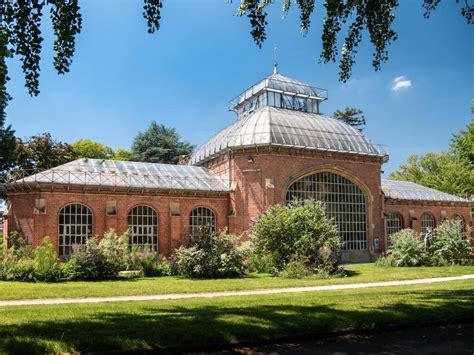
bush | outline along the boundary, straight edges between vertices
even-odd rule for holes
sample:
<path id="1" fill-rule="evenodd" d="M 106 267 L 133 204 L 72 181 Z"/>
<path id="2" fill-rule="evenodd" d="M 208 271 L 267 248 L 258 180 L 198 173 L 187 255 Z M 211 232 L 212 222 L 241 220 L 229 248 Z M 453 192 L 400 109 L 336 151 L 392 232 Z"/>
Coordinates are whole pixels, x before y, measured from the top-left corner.
<path id="1" fill-rule="evenodd" d="M 115 231 L 111 229 L 103 235 L 105 236 L 100 241 L 98 247 L 103 259 L 101 273 L 103 278 L 117 278 L 119 271 L 126 270 L 129 257 L 129 237 L 128 233 L 118 236 Z"/>
<path id="2" fill-rule="evenodd" d="M 276 270 L 273 264 L 272 259 L 270 255 L 259 255 L 253 252 L 246 258 L 246 268 L 249 272 L 266 273 L 275 274 Z"/>
<path id="3" fill-rule="evenodd" d="M 252 240 L 255 246 L 255 252 L 262 257 L 266 256 L 270 258 L 273 265 L 280 272 L 286 269 L 288 263 L 303 262 L 308 270 L 319 271 L 320 266 L 328 274 L 339 270 L 334 253 L 342 247 L 342 242 L 332 219 L 327 219 L 325 208 L 321 201 L 312 201 L 303 203 L 296 201 L 286 206 L 277 205 L 271 207 L 261 215 L 251 230 Z"/>
<path id="4" fill-rule="evenodd" d="M 304 278 L 310 276 L 314 274 L 314 270 L 310 269 L 307 262 L 299 260 L 293 260 L 295 261 L 291 261 L 287 264 L 286 264 L 285 268 L 280 274 L 281 276 L 289 278 L 297 278 L 299 279 Z"/>
<path id="5" fill-rule="evenodd" d="M 427 247 L 431 258 L 431 263 L 434 265 L 451 265 L 455 264 L 460 265 L 466 265 L 471 264 L 473 249 L 464 235 L 459 221 L 451 221 L 447 220 L 434 230 L 434 237 L 432 243 Z"/>
<path id="6" fill-rule="evenodd" d="M 182 246 L 175 250 L 172 260 L 172 266 L 175 273 L 192 278 L 215 278 L 240 277 L 245 274 L 244 257 L 244 252 L 237 247 L 238 238 L 225 230 L 219 233 L 212 233 L 208 230 L 204 229 L 191 236 L 191 247 Z"/>
<path id="7" fill-rule="evenodd" d="M 20 231 L 14 231 L 11 232 L 8 236 L 7 240 L 9 247 L 9 248 L 13 248 L 17 250 L 20 249 L 27 247 L 29 245 L 26 239 Z"/>
<path id="8" fill-rule="evenodd" d="M 1 279 L 8 281 L 34 281 L 34 262 L 32 258 L 26 257 L 21 257 L 15 254 L 12 249 L 8 249 L 5 254 L 2 264 L 3 264 L 1 272 Z"/>
<path id="9" fill-rule="evenodd" d="M 8 239 L 11 246 L 3 251 L 3 252 L 0 256 L 0 279 L 10 281 L 34 281 L 34 250 L 31 245 L 28 245 L 25 238 L 23 238 L 22 234 L 16 231 L 9 234 Z"/>
<path id="10" fill-rule="evenodd" d="M 168 261 L 164 258 L 160 258 L 158 254 L 154 252 L 145 251 L 141 252 L 137 252 L 133 254 L 134 261 L 134 265 L 133 269 L 139 269 L 145 277 L 167 276 L 171 275 L 171 267 Z"/>
<path id="11" fill-rule="evenodd" d="M 403 230 L 390 236 L 391 244 L 389 248 L 387 256 L 381 258 L 377 261 L 377 265 L 384 266 L 419 266 L 424 265 L 429 266 L 456 265 L 470 265 L 473 261 L 473 250 L 460 227 L 460 222 L 446 220 L 439 226 L 425 235 L 423 239 L 412 230 L 408 229 Z"/>
<path id="12" fill-rule="evenodd" d="M 96 237 L 88 238 L 85 244 L 74 250 L 71 258 L 62 268 L 65 279 L 70 280 L 100 280 L 113 279 L 117 278 L 120 271 L 126 270 L 129 257 L 128 246 L 128 234 L 126 233 L 119 237 L 112 229 L 104 234 L 104 236 L 99 243 Z"/>
<path id="13" fill-rule="evenodd" d="M 388 250 L 388 254 L 390 257 L 391 262 L 393 266 L 419 266 L 425 264 L 427 258 L 425 246 L 420 236 L 410 229 L 405 229 L 393 234 L 389 236 L 391 244 Z M 378 262 L 382 263 L 383 261 Z"/>
<path id="14" fill-rule="evenodd" d="M 42 245 L 38 247 L 34 250 L 34 280 L 39 281 L 53 282 L 61 280 L 61 271 L 58 263 L 55 249 L 49 237 L 45 236 L 47 237 L 43 238 Z"/>

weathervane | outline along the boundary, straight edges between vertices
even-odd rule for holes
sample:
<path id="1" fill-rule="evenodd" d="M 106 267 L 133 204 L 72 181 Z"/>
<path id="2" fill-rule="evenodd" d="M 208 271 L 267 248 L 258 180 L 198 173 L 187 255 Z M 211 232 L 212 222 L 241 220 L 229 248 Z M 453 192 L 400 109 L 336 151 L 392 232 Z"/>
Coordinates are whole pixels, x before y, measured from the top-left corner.
<path id="1" fill-rule="evenodd" d="M 278 68 L 277 70 L 278 65 L 277 56 L 277 47 L 275 43 L 274 46 L 274 68 L 273 73 L 276 74 L 278 73 Z"/>

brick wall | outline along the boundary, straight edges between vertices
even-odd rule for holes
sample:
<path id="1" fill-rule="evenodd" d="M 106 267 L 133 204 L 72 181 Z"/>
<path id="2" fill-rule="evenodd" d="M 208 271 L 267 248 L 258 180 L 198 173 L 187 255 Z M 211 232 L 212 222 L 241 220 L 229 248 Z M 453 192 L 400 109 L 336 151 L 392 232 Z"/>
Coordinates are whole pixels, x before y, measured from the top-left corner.
<path id="1" fill-rule="evenodd" d="M 48 235 L 56 246 L 58 242 L 58 219 L 60 209 L 70 203 L 80 203 L 86 205 L 92 210 L 93 218 L 93 234 L 100 236 L 111 227 L 121 234 L 126 231 L 128 227 L 127 217 L 130 210 L 137 205 L 147 205 L 155 209 L 158 214 L 158 247 L 161 254 L 170 255 L 171 251 L 179 244 L 180 240 L 188 235 L 189 221 L 189 215 L 192 209 L 199 206 L 207 207 L 215 212 L 217 228 L 222 229 L 228 225 L 228 216 L 229 205 L 227 196 L 219 197 L 165 196 L 156 196 L 89 193 L 85 194 L 75 193 L 41 192 L 31 193 L 14 193 L 9 195 L 11 207 L 8 217 L 8 227 L 9 231 L 18 229 L 22 231 L 31 243 L 35 246 L 39 245 L 44 236 Z M 46 199 L 47 209 L 46 214 L 33 214 L 36 198 Z M 106 201 L 116 201 L 117 209 L 117 215 L 106 215 Z M 180 216 L 170 216 L 170 202 L 179 203 Z"/>
<path id="2" fill-rule="evenodd" d="M 385 213 L 395 212 L 400 214 L 403 219 L 403 228 L 411 228 L 417 232 L 421 232 L 421 217 L 423 213 L 431 213 L 435 219 L 436 226 L 438 226 L 443 220 L 445 218 L 451 219 L 454 215 L 458 215 L 462 217 L 466 226 L 472 226 L 471 209 L 470 204 L 448 203 L 422 203 L 415 201 L 399 201 L 387 199 L 385 203 Z M 471 244 L 474 245 L 474 239 L 471 232 L 470 239 Z M 417 218 L 415 219 L 411 218 L 410 216 Z"/>
<path id="3" fill-rule="evenodd" d="M 291 149 L 272 149 L 248 149 L 244 151 L 233 152 L 230 167 L 231 175 L 236 187 L 230 197 L 230 205 L 235 214 L 229 218 L 230 230 L 236 234 L 245 233 L 252 221 L 270 205 L 279 203 L 284 205 L 286 190 L 291 183 L 303 175 L 318 171 L 330 171 L 344 175 L 361 187 L 368 197 L 370 207 L 368 212 L 369 226 L 369 249 L 372 250 L 374 237 L 380 238 L 382 246 L 384 241 L 384 226 L 382 213 L 383 207 L 383 198 L 381 192 L 380 170 L 381 163 L 379 158 L 329 153 L 313 152 Z M 212 171 L 214 167 L 212 161 L 206 164 Z"/>

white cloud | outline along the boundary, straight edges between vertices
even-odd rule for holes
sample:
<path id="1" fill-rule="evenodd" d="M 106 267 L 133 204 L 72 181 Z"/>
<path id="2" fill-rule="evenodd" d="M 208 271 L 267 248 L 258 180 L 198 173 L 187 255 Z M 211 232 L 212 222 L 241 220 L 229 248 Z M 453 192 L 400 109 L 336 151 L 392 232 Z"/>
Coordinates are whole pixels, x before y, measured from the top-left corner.
<path id="1" fill-rule="evenodd" d="M 407 77 L 403 76 L 397 76 L 393 81 L 393 85 L 391 89 L 394 91 L 398 91 L 403 89 L 407 89 L 412 86 L 412 82 Z"/>

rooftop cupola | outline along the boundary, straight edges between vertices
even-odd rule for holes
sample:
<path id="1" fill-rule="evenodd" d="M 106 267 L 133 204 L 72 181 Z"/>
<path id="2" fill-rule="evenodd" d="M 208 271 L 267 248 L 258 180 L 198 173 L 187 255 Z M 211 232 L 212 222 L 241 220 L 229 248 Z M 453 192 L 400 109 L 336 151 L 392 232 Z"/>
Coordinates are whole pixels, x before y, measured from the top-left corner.
<path id="1" fill-rule="evenodd" d="M 279 74 L 275 65 L 273 74 L 267 77 L 249 88 L 230 102 L 229 106 L 229 110 L 236 112 L 240 118 L 244 117 L 258 109 L 265 106 L 269 106 L 291 110 L 313 113 L 319 113 L 319 106 L 321 102 L 327 99 L 327 91 L 324 89 L 317 88 L 303 82 L 292 79 Z"/>

